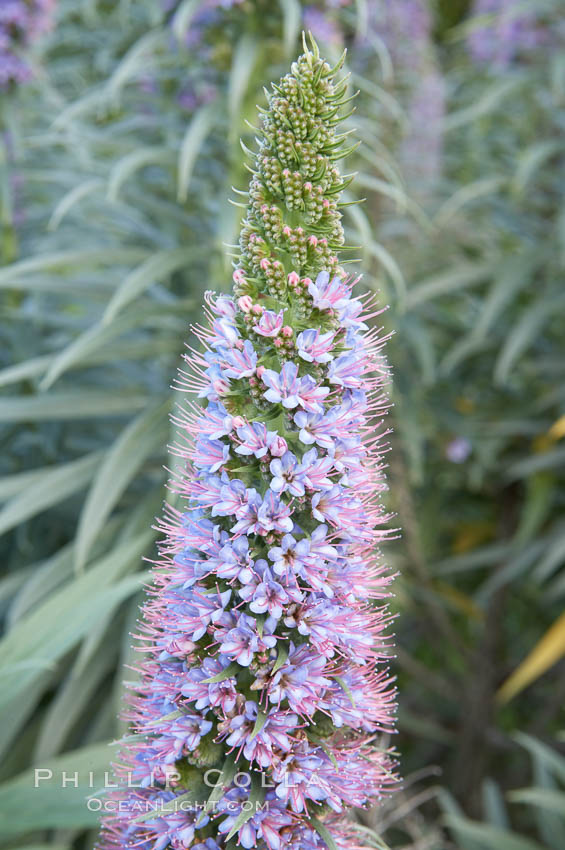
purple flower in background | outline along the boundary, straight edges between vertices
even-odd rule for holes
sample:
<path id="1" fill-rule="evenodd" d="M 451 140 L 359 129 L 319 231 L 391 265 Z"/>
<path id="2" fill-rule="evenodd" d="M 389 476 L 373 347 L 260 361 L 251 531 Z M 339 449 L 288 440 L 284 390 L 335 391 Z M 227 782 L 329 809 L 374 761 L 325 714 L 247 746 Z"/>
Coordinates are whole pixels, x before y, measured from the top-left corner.
<path id="1" fill-rule="evenodd" d="M 55 0 L 3 0 L 0 4 L 0 90 L 27 82 L 32 76 L 31 68 L 21 53 L 27 49 L 42 36 L 49 32 L 53 25 L 55 6 Z"/>
<path id="2" fill-rule="evenodd" d="M 518 56 L 539 46 L 544 41 L 544 34 L 536 19 L 535 11 L 520 9 L 521 3 L 517 0 L 475 0 L 472 9 L 472 17 L 478 16 L 474 26 L 468 37 L 467 43 L 473 61 L 479 65 L 489 65 L 495 68 L 503 68 L 509 66 Z M 482 22 L 479 16 L 489 16 Z"/>
<path id="3" fill-rule="evenodd" d="M 329 16 L 327 9 L 320 9 L 313 6 L 308 6 L 304 9 L 303 16 L 303 26 L 306 31 L 311 31 L 315 38 L 327 45 L 339 45 L 343 40 L 343 34 L 339 26 L 338 21 Z"/>
<path id="4" fill-rule="evenodd" d="M 465 462 L 469 456 L 472 450 L 472 444 L 465 438 L 461 437 L 457 437 L 448 443 L 446 450 L 446 455 L 447 459 L 454 463 L 460 464 Z"/>
<path id="5" fill-rule="evenodd" d="M 403 74 L 420 70 L 423 56 L 428 53 L 430 44 L 430 35 L 432 22 L 428 3 L 424 0 L 372 0 L 368 0 L 367 6 L 368 18 L 368 31 L 359 34 L 361 42 L 376 37 L 384 44 L 391 57 L 394 72 Z"/>

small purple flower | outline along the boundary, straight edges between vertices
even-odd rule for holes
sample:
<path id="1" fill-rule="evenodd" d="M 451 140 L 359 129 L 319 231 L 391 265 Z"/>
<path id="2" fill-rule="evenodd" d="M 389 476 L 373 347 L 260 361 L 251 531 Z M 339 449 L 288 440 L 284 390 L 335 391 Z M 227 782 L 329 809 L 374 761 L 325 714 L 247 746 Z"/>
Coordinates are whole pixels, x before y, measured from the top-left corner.
<path id="1" fill-rule="evenodd" d="M 256 532 L 259 525 L 258 516 L 258 512 L 262 505 L 262 500 L 260 494 L 253 488 L 246 489 L 246 500 L 236 515 L 238 522 L 229 530 L 236 534 L 240 534 L 244 532 L 248 535 Z"/>
<path id="2" fill-rule="evenodd" d="M 332 349 L 333 340 L 335 335 L 332 331 L 322 334 L 316 329 L 309 329 L 300 333 L 296 340 L 297 351 L 300 357 L 308 362 L 327 363 L 333 359 L 333 355 L 329 353 Z"/>
<path id="3" fill-rule="evenodd" d="M 266 494 L 262 504 L 258 511 L 257 518 L 258 524 L 261 528 L 257 531 L 262 534 L 272 530 L 281 533 L 292 531 L 293 526 L 293 522 L 290 516 L 290 508 L 276 496 L 270 489 Z"/>
<path id="4" fill-rule="evenodd" d="M 258 614 L 267 613 L 276 620 L 279 620 L 282 615 L 284 605 L 288 602 L 289 598 L 283 587 L 277 582 L 273 580 L 268 580 L 260 583 L 257 587 L 249 606 L 251 611 Z"/>
<path id="5" fill-rule="evenodd" d="M 300 411 L 294 415 L 294 421 L 299 429 L 299 438 L 304 444 L 309 445 L 316 443 L 320 446 L 329 449 L 333 444 L 333 422 L 325 415 L 317 413 L 307 413 L 304 411 Z"/>
<path id="6" fill-rule="evenodd" d="M 218 402 L 220 397 L 225 395 L 229 391 L 230 383 L 224 374 L 218 363 L 214 363 L 206 369 L 205 373 L 208 381 L 198 394 L 198 398 L 206 398 L 211 402 Z"/>
<path id="7" fill-rule="evenodd" d="M 312 651 L 304 644 L 297 647 L 291 641 L 288 659 L 279 669 L 271 679 L 268 686 L 270 702 L 280 707 L 281 702 L 286 701 L 290 709 L 302 715 L 308 715 L 314 713 L 320 698 L 331 684 L 331 680 L 323 675 L 326 665 L 326 661 L 324 657 Z"/>
<path id="8" fill-rule="evenodd" d="M 312 376 L 308 375 L 298 379 L 298 365 L 288 360 L 284 365 L 280 375 L 271 370 L 265 370 L 262 376 L 262 380 L 269 388 L 264 394 L 265 398 L 272 403 L 281 402 L 284 408 L 291 409 L 300 406 L 309 411 L 319 412 L 323 410 L 322 401 L 330 391 L 328 387 L 318 386 L 316 381 Z"/>
<path id="9" fill-rule="evenodd" d="M 252 454 L 259 459 L 265 456 L 269 450 L 271 443 L 276 437 L 276 433 L 267 430 L 266 426 L 260 422 L 253 422 L 237 428 L 237 434 L 242 443 L 235 450 L 237 454 L 247 456 Z"/>
<path id="10" fill-rule="evenodd" d="M 227 461 L 230 455 L 229 446 L 219 440 L 202 439 L 197 442 L 194 453 L 193 460 L 195 466 L 201 468 L 206 468 L 211 473 L 218 471 Z"/>
<path id="11" fill-rule="evenodd" d="M 222 485 L 216 499 L 211 508 L 212 516 L 219 516 L 237 515 L 246 503 L 246 488 L 244 483 L 238 479 L 233 479 L 227 484 Z"/>
<path id="12" fill-rule="evenodd" d="M 254 653 L 258 651 L 259 647 L 259 637 L 257 633 L 254 619 L 242 613 L 239 619 L 237 627 L 228 631 L 221 644 L 220 651 L 242 666 L 249 666 L 253 658 Z"/>
<path id="13" fill-rule="evenodd" d="M 262 376 L 263 383 L 269 388 L 263 395 L 267 400 L 273 403 L 281 403 L 285 408 L 289 409 L 299 406 L 299 400 L 298 394 L 300 383 L 298 377 L 298 366 L 294 363 L 288 360 L 284 365 L 280 374 L 270 370 L 265 370 Z"/>
<path id="14" fill-rule="evenodd" d="M 212 327 L 212 332 L 208 338 L 210 345 L 214 348 L 234 348 L 241 335 L 234 323 L 227 317 L 221 317 L 223 318 L 214 320 Z"/>
<path id="15" fill-rule="evenodd" d="M 282 310 L 278 313 L 266 309 L 262 314 L 260 319 L 254 327 L 255 332 L 265 337 L 273 337 L 277 336 L 283 325 L 283 312 Z"/>
<path id="16" fill-rule="evenodd" d="M 242 666 L 249 666 L 255 653 L 276 646 L 276 638 L 268 633 L 266 627 L 261 636 L 259 636 L 255 619 L 245 614 L 241 614 L 237 622 L 237 626 L 229 630 L 223 638 L 219 651 L 235 661 Z"/>
<path id="17" fill-rule="evenodd" d="M 210 402 L 202 418 L 202 430 L 207 434 L 210 439 L 218 439 L 231 433 L 233 429 L 233 417 L 229 415 L 224 406 L 218 402 Z"/>
<path id="18" fill-rule="evenodd" d="M 314 306 L 320 310 L 327 310 L 334 309 L 339 310 L 345 307 L 349 299 L 350 294 L 350 290 L 343 280 L 336 276 L 331 280 L 328 271 L 322 271 L 317 277 L 315 283 L 311 282 L 308 286 L 308 291 L 312 298 Z"/>
<path id="19" fill-rule="evenodd" d="M 472 445 L 466 438 L 460 437 L 456 437 L 447 445 L 446 454 L 447 459 L 454 463 L 460 464 L 465 462 L 471 453 L 472 449 Z"/>
<path id="20" fill-rule="evenodd" d="M 211 290 L 207 290 L 204 296 L 205 300 L 210 306 L 214 313 L 231 321 L 235 318 L 237 311 L 235 303 L 233 299 L 225 295 L 220 295 L 214 298 L 215 293 Z"/>
<path id="21" fill-rule="evenodd" d="M 304 476 L 304 472 L 299 466 L 296 458 L 292 453 L 287 451 L 280 459 L 276 458 L 272 460 L 269 467 L 273 477 L 270 484 L 270 488 L 277 493 L 281 493 L 287 491 L 292 495 L 297 496 L 303 496 L 305 491 L 303 480 Z"/>
<path id="22" fill-rule="evenodd" d="M 243 585 L 246 585 L 253 580 L 253 561 L 250 556 L 248 538 L 241 536 L 223 546 L 215 560 L 216 574 L 221 578 L 231 581 L 235 579 Z"/>
<path id="23" fill-rule="evenodd" d="M 287 581 L 292 574 L 296 574 L 301 575 L 306 564 L 305 560 L 309 553 L 310 549 L 308 540 L 304 539 L 298 542 L 291 534 L 285 534 L 282 539 L 280 546 L 272 547 L 268 552 L 268 557 L 273 562 L 273 571 L 280 576 L 284 576 Z"/>
<path id="24" fill-rule="evenodd" d="M 331 363 L 328 372 L 328 379 L 330 383 L 338 384 L 343 387 L 354 389 L 360 388 L 363 384 L 362 378 L 364 363 L 362 359 L 354 353 L 343 354 Z"/>
<path id="25" fill-rule="evenodd" d="M 301 481 L 309 488 L 313 490 L 330 489 L 334 484 L 328 476 L 334 466 L 334 461 L 332 457 L 327 455 L 318 458 L 318 451 L 313 448 L 304 453 L 301 464 L 298 469 Z"/>
<path id="26" fill-rule="evenodd" d="M 257 354 L 254 349 L 252 343 L 247 339 L 243 345 L 243 349 L 240 350 L 236 348 L 228 352 L 226 356 L 226 360 L 228 364 L 228 368 L 224 369 L 224 374 L 226 377 L 239 379 L 252 376 L 255 373 L 257 361 Z"/>

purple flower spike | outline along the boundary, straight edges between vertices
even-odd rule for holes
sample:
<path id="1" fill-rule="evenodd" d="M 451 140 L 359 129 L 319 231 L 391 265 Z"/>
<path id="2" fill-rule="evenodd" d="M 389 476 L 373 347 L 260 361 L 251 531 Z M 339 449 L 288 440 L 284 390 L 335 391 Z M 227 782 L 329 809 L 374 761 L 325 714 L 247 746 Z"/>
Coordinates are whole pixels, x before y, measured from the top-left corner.
<path id="1" fill-rule="evenodd" d="M 363 850 L 345 813 L 348 808 L 374 805 L 394 785 L 393 762 L 381 735 L 394 732 L 394 692 L 383 659 L 390 654 L 386 605 L 391 577 L 377 554 L 386 537 L 387 516 L 380 501 L 385 450 L 373 425 L 384 414 L 387 372 L 377 329 L 364 333 L 375 309 L 356 297 L 335 253 L 343 239 L 338 201 L 340 180 L 335 164 L 338 147 L 334 116 L 341 97 L 315 43 L 270 95 L 251 184 L 232 298 L 205 294 L 212 326 L 196 329 L 205 350 L 188 358 L 181 388 L 197 395 L 174 417 L 181 434 L 175 447 L 185 463 L 174 490 L 182 504 L 166 510 L 154 584 L 144 606 L 141 633 L 145 655 L 127 714 L 133 726 L 121 749 L 116 772 L 123 785 L 113 795 L 97 850 L 225 850 L 233 846 L 261 850 Z M 218 1 L 206 9 L 220 15 Z"/>

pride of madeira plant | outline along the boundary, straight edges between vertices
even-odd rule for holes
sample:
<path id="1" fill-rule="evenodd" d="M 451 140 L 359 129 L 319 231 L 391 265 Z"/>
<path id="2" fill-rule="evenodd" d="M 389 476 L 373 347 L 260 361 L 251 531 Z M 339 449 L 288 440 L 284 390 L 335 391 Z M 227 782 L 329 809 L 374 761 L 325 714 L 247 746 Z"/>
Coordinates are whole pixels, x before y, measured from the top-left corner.
<path id="1" fill-rule="evenodd" d="M 148 656 L 129 708 L 134 733 L 125 740 L 116 770 L 124 786 L 109 799 L 99 847 L 214 850 L 221 848 L 360 848 L 354 825 L 343 816 L 344 809 L 374 803 L 394 782 L 390 753 L 378 741 L 379 734 L 393 730 L 394 695 L 386 668 L 388 615 L 385 603 L 390 577 L 377 554 L 387 518 L 380 503 L 387 370 L 380 331 L 365 324 L 374 312 L 369 299 L 352 295 L 353 283 L 342 270 L 337 253 L 343 244 L 339 196 L 347 183 L 334 164 L 348 152 L 336 130 L 346 98 L 346 80 L 333 81 L 343 62 L 330 69 L 313 42 L 269 94 L 251 180 L 232 298 L 207 293 L 210 327 L 194 329 L 206 352 L 186 355 L 189 371 L 180 373 L 179 387 L 197 394 L 200 401 L 181 405 L 177 420 L 181 440 L 174 450 L 187 462 L 175 488 L 187 505 L 184 514 L 169 507 L 162 527 L 166 534 L 140 629 Z"/>

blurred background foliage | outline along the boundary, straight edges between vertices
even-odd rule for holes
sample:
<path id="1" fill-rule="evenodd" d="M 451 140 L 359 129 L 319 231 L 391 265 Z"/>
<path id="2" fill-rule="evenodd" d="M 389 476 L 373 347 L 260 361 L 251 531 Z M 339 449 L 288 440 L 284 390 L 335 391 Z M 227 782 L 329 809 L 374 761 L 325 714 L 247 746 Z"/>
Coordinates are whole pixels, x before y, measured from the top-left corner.
<path id="1" fill-rule="evenodd" d="M 262 86 L 281 74 L 298 49 L 302 28 L 311 29 L 331 59 L 347 47 L 352 92 L 360 91 L 349 124 L 362 144 L 347 163 L 358 174 L 347 200 L 366 199 L 344 210 L 349 244 L 358 246 L 364 281 L 391 306 L 383 321 L 395 333 L 388 350 L 394 373 L 389 499 L 403 534 L 386 554 L 397 571 L 397 671 L 400 693 L 398 749 L 402 759 L 403 789 L 379 810 L 358 815 L 367 844 L 417 850 L 562 850 L 565 846 L 564 666 L 565 642 L 565 288 L 564 126 L 565 122 L 565 10 L 562 0 L 456 0 L 332 0 L 318 3 L 295 0 L 21 0 L 0 5 L 0 412 L 2 451 L 0 462 L 0 608 L 5 633 L 0 642 L 0 833 L 8 847 L 91 847 L 98 815 L 85 806 L 90 771 L 104 771 L 112 756 L 108 743 L 124 732 L 119 712 L 125 664 L 136 670 L 130 640 L 156 534 L 149 530 L 166 494 L 172 382 L 190 323 L 199 321 L 204 290 L 229 290 L 231 283 L 230 247 L 237 237 L 240 209 L 227 203 L 248 181 L 239 140 L 253 148 L 256 105 L 263 103 Z M 33 786 L 33 765 L 80 773 L 80 787 Z M 23 28 L 13 19 L 14 9 L 36 17 Z"/>

